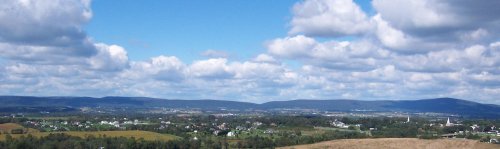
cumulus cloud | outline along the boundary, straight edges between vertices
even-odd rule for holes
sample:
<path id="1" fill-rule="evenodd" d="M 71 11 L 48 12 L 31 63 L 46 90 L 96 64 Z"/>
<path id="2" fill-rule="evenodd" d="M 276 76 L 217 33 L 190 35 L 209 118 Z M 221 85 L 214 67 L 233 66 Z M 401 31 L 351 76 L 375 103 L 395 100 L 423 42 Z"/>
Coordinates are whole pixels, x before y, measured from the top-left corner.
<path id="1" fill-rule="evenodd" d="M 84 25 L 91 19 L 92 13 L 89 0 L 61 0 L 49 1 L 23 0 L 21 1 L 4 1 L 0 7 L 0 19 L 5 21 L 0 22 L 0 52 L 1 68 L 7 73 L 2 73 L 0 90 L 6 90 L 5 94 L 36 95 L 80 95 L 114 94 L 115 89 L 119 87 L 119 81 L 115 80 L 117 73 L 130 67 L 126 50 L 119 46 L 93 42 L 83 29 Z"/>
<path id="2" fill-rule="evenodd" d="M 207 98 L 237 100 L 251 102 L 263 102 L 272 100 L 345 98 L 352 99 L 406 99 L 448 97 L 464 98 L 475 101 L 500 104 L 496 97 L 500 97 L 500 44 L 498 31 L 500 27 L 497 7 L 500 2 L 487 0 L 483 1 L 446 1 L 426 0 L 406 2 L 391 0 L 374 0 L 372 4 L 375 9 L 374 15 L 367 15 L 353 0 L 307 0 L 299 2 L 293 6 L 289 34 L 268 41 L 264 44 L 267 51 L 249 59 L 229 60 L 226 52 L 215 50 L 208 50 L 202 53 L 206 58 L 191 61 L 184 61 L 175 56 L 159 55 L 146 60 L 129 60 L 126 49 L 118 45 L 94 42 L 82 28 L 92 17 L 89 0 L 71 0 L 37 1 L 25 0 L 6 2 L 0 6 L 0 20 L 10 20 L 0 22 L 0 94 L 35 95 L 52 96 L 56 95 L 97 96 L 118 95 L 189 99 Z"/>
<path id="3" fill-rule="evenodd" d="M 366 14 L 351 0 L 307 0 L 296 4 L 293 8 L 293 18 L 291 22 L 292 27 L 290 31 L 291 34 L 295 34 L 302 33 L 308 35 L 318 36 L 347 35 L 356 35 L 368 30 L 370 26 Z"/>
<path id="4" fill-rule="evenodd" d="M 240 62 L 232 63 L 230 67 L 235 74 L 235 78 L 253 79 L 268 78 L 275 78 L 282 74 L 285 70 L 283 66 L 272 63 L 262 62 L 264 63 L 258 62 L 247 62 L 249 61 L 241 63 Z"/>
<path id="5" fill-rule="evenodd" d="M 397 28 L 406 30 L 417 35 L 424 35 L 428 34 L 433 30 L 439 32 L 452 32 L 465 29 L 477 29 L 478 26 L 493 27 L 492 25 L 498 25 L 498 20 L 500 19 L 497 14 L 500 13 L 500 10 L 495 9 L 500 3 L 500 2 L 493 0 L 487 0 L 479 2 L 474 2 L 465 0 L 453 1 L 424 0 L 422 1 L 412 1 L 406 2 L 394 0 L 374 0 L 373 5 L 377 12 L 381 14 L 384 19 L 393 24 Z"/>
<path id="6" fill-rule="evenodd" d="M 495 52 L 493 50 L 481 45 L 475 45 L 463 49 L 451 50 L 433 51 L 423 55 L 422 54 L 405 56 L 399 56 L 395 58 L 401 68 L 410 71 L 437 72 L 454 72 L 459 71 L 464 69 L 474 71 L 488 70 L 491 71 L 495 70 L 498 66 L 498 57 L 490 54 Z"/>
<path id="7" fill-rule="evenodd" d="M 107 70 L 112 71 L 126 69 L 129 65 L 127 53 L 124 48 L 117 45 L 110 45 L 110 46 L 100 43 L 102 44 L 96 44 L 96 46 L 98 50 L 98 54 L 90 58 L 89 62 L 91 66 L 92 69 Z"/>
<path id="8" fill-rule="evenodd" d="M 185 72 L 186 66 L 181 60 L 174 56 L 166 56 L 162 55 L 160 56 L 151 58 L 149 61 L 137 61 L 131 63 L 131 68 L 126 70 L 121 76 L 129 79 L 140 80 L 147 80 L 152 78 L 154 79 L 167 81 L 176 82 L 182 81 L 185 76 Z"/>
<path id="9" fill-rule="evenodd" d="M 282 58 L 301 60 L 306 63 L 316 65 L 327 67 L 334 69 L 361 69 L 365 70 L 369 69 L 373 69 L 376 63 L 377 59 L 385 58 L 390 54 L 387 50 L 378 47 L 366 41 L 358 41 L 354 42 L 346 41 L 337 41 L 317 42 L 314 38 L 298 35 L 293 37 L 279 38 L 272 41 L 267 46 L 269 53 Z"/>
<path id="10" fill-rule="evenodd" d="M 380 15 L 377 15 L 373 17 L 373 21 L 376 25 L 376 27 L 375 34 L 383 45 L 392 49 L 401 50 L 414 50 L 413 48 L 409 47 L 410 43 L 415 42 L 416 39 L 406 34 L 400 30 L 398 30 L 394 28 L 387 22 L 380 17 Z"/>
<path id="11" fill-rule="evenodd" d="M 60 55 L 76 57 L 74 56 L 88 57 L 94 55 L 98 51 L 82 29 L 83 25 L 90 20 L 92 13 L 90 9 L 90 1 L 86 0 L 61 0 L 49 1 L 25 0 L 23 1 L 4 1 L 0 8 L 0 20 L 10 20 L 0 22 L 0 43 L 2 47 L 0 49 L 0 56 L 17 60 L 21 59 L 32 60 L 51 61 L 48 59 L 61 59 Z"/>
<path id="12" fill-rule="evenodd" d="M 260 62 L 271 63 L 275 63 L 279 62 L 272 56 L 267 54 L 260 54 L 252 60 L 255 60 L 253 61 Z"/>
<path id="13" fill-rule="evenodd" d="M 291 58 L 295 58 L 299 57 L 306 56 L 309 54 L 309 50 L 310 50 L 317 44 L 315 40 L 311 38 L 302 35 L 298 35 L 293 37 L 279 38 L 272 41 L 267 45 L 267 49 L 268 48 L 270 53 L 284 57 Z"/>
<path id="14" fill-rule="evenodd" d="M 213 59 L 203 60 L 194 62 L 193 64 L 189 66 L 189 73 L 194 76 L 197 77 L 212 79 L 222 79 L 227 78 L 232 76 L 233 74 L 234 73 L 230 72 L 229 68 L 227 65 L 227 59 L 223 58 L 215 58 Z"/>
<path id="15" fill-rule="evenodd" d="M 334 94 L 341 97 L 369 97 L 374 98 L 390 96 L 404 98 L 403 94 L 421 97 L 442 97 L 446 96 L 470 98 L 475 97 L 480 101 L 492 100 L 497 93 L 494 86 L 498 85 L 498 77 L 500 65 L 498 35 L 499 22 L 498 9 L 493 8 L 500 6 L 498 1 L 465 2 L 425 0 L 419 1 L 374 0 L 372 4 L 375 9 L 374 15 L 369 16 L 360 10 L 355 2 L 339 0 L 325 1 L 306 0 L 296 4 L 293 9 L 290 32 L 293 36 L 278 38 L 267 43 L 268 53 L 284 61 L 291 60 L 299 60 L 305 64 L 304 70 L 300 71 L 307 79 L 313 76 L 326 78 L 320 86 L 325 87 L 335 88 L 335 83 L 342 84 L 335 89 L 345 91 Z M 358 23 L 348 25 L 350 29 L 346 29 L 334 21 L 343 19 L 343 23 Z M 486 96 L 473 96 L 467 94 L 472 90 L 486 94 Z M 336 37 L 357 36 L 352 40 L 341 41 Z M 321 42 L 316 41 L 317 37 L 323 38 Z M 342 13 L 334 12 L 337 10 L 346 10 Z M 319 96 L 320 93 L 308 92 Z M 361 29 L 357 25 L 367 26 Z M 345 8 L 337 9 L 342 4 Z M 298 83 L 298 85 L 312 86 Z M 291 94 L 296 92 L 287 91 Z M 342 18 L 347 16 L 351 18 Z"/>
<path id="16" fill-rule="evenodd" d="M 89 0 L 62 0 L 48 1 L 25 0 L 21 1 L 6 1 L 0 7 L 0 20 L 10 20 L 0 22 L 0 57 L 19 63 L 38 65 L 59 65 L 57 67 L 64 67 L 68 65 L 77 65 L 78 68 L 87 69 L 92 69 L 104 71 L 115 71 L 124 69 L 128 67 L 128 58 L 125 49 L 117 45 L 107 45 L 103 43 L 94 43 L 86 34 L 82 27 L 92 18 L 92 13 Z"/>
<path id="17" fill-rule="evenodd" d="M 395 29 L 400 31 L 408 37 L 413 37 L 420 41 L 411 45 L 418 48 L 436 50 L 448 48 L 456 48 L 456 42 L 464 44 L 488 43 L 498 39 L 498 27 L 500 24 L 499 10 L 494 8 L 500 5 L 500 2 L 493 0 L 488 0 L 479 2 L 475 2 L 463 0 L 457 1 L 441 1 L 433 0 L 411 1 L 383 0 L 374 0 L 373 5 L 379 15 L 380 19 L 384 20 L 387 24 Z"/>

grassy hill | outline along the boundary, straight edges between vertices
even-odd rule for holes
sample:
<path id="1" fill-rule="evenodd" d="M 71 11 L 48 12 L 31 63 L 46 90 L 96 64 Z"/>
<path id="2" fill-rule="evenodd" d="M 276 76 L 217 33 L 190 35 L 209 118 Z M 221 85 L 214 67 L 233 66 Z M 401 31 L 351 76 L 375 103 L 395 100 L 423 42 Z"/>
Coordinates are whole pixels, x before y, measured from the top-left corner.
<path id="1" fill-rule="evenodd" d="M 378 139 L 348 139 L 328 141 L 313 144 L 292 146 L 286 147 L 282 147 L 279 149 L 326 149 L 324 148 L 333 149 L 402 149 L 400 148 L 409 149 L 472 149 L 496 149 L 500 148 L 500 145 L 482 143 L 475 140 L 453 139 L 447 139 L 427 140 L 412 138 L 382 138 Z"/>

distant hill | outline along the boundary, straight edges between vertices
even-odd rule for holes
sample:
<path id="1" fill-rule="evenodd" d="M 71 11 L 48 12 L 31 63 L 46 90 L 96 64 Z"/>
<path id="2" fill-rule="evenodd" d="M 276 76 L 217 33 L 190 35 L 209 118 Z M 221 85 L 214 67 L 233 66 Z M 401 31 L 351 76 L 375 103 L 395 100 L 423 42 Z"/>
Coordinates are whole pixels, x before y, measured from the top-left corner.
<path id="1" fill-rule="evenodd" d="M 259 109 L 263 110 L 278 109 L 314 109 L 326 111 L 389 111 L 412 112 L 426 112 L 447 113 L 478 117 L 500 118 L 500 105 L 484 104 L 459 99 L 447 98 L 443 98 L 416 100 L 380 100 L 374 101 L 352 100 L 310 100 L 304 99 L 300 100 L 280 101 L 275 101 L 259 104 L 244 102 L 217 100 L 182 100 L 164 99 L 141 97 L 105 97 L 101 98 L 83 97 L 42 97 L 20 96 L 0 96 L 0 112 L 4 112 L 8 109 L 23 107 L 69 107 L 73 108 L 86 107 L 117 107 L 140 108 L 162 107 L 169 108 L 197 108 L 207 110 L 216 110 L 221 108 L 232 109 Z"/>
<path id="2" fill-rule="evenodd" d="M 154 107 L 177 108 L 188 108 L 213 109 L 219 109 L 222 107 L 226 107 L 236 109 L 242 109 L 253 108 L 258 105 L 253 103 L 231 101 L 217 100 L 180 100 L 164 99 L 141 97 L 105 97 L 101 98 L 83 97 L 42 97 L 20 96 L 0 96 L 0 103 L 0 108 L 5 107 L 19 107 L 28 106 L 51 107 L 69 106 L 72 107 L 119 107 L 142 108 Z"/>
<path id="3" fill-rule="evenodd" d="M 460 99 L 446 98 L 437 98 L 435 99 L 411 100 L 381 100 L 373 101 L 351 100 L 302 100 L 280 101 L 274 101 L 265 103 L 259 106 L 267 109 L 270 108 L 297 108 L 316 109 L 330 111 L 390 111 L 413 112 L 425 112 L 446 113 L 457 114 L 476 117 L 500 118 L 500 106 L 491 104 L 483 104 Z"/>

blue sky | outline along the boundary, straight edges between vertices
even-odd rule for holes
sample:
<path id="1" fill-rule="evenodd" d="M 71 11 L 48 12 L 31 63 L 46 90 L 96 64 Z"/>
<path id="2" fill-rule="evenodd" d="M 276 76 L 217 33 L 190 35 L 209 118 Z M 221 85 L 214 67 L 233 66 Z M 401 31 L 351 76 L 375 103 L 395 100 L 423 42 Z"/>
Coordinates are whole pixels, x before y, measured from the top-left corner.
<path id="1" fill-rule="evenodd" d="M 174 55 L 186 61 L 192 61 L 203 57 L 200 53 L 208 49 L 225 51 L 229 54 L 231 59 L 249 59 L 265 52 L 265 42 L 281 36 L 286 36 L 290 26 L 288 22 L 292 19 L 291 8 L 298 0 L 284 0 L 268 2 L 263 6 L 264 0 L 248 1 L 236 1 L 232 0 L 210 1 L 199 0 L 189 1 L 178 0 L 170 1 L 150 1 L 118 0 L 96 0 L 92 2 L 93 19 L 85 26 L 86 32 L 97 41 L 120 45 L 127 48 L 131 60 L 145 60 L 157 55 Z M 370 1 L 363 0 L 356 1 L 366 13 L 374 13 Z"/>
<path id="2" fill-rule="evenodd" d="M 219 1 L 191 0 L 164 1 L 158 0 L 138 1 L 128 0 L 12 0 L 0 5 L 0 20 L 10 20 L 0 22 L 0 95 L 60 96 L 141 96 L 174 99 L 219 99 L 261 103 L 266 101 L 300 99 L 360 99 L 364 100 L 415 99 L 446 97 L 459 98 L 478 102 L 500 104 L 500 17 L 500 0 L 469 1 L 465 0 L 421 0 L 417 1 L 385 0 L 282 0 L 278 1 L 260 0 L 223 0 Z"/>
<path id="3" fill-rule="evenodd" d="M 201 0 L 189 1 L 180 0 L 168 1 L 145 1 L 123 0 L 95 0 L 92 5 L 94 17 L 86 27 L 87 33 L 98 41 L 121 45 L 128 50 L 130 58 L 134 60 L 145 60 L 157 55 L 165 54 L 177 56 L 183 60 L 190 61 L 200 58 L 202 52 L 209 49 L 226 51 L 236 58 L 247 59 L 265 51 L 263 44 L 267 40 L 271 40 L 277 37 L 287 35 L 287 22 L 291 19 L 290 8 L 297 1 L 293 0 L 274 1 L 263 4 L 264 0 L 250 1 L 236 1 L 232 0 L 210 1 Z"/>

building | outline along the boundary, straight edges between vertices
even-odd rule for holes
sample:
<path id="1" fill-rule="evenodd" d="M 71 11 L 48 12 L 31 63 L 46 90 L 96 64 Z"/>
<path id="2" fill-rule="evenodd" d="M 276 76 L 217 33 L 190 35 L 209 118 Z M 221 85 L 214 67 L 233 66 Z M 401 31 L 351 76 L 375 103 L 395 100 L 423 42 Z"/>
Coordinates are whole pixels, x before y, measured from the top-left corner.
<path id="1" fill-rule="evenodd" d="M 237 125 L 236 130 L 241 131 L 243 131 L 247 129 L 247 128 L 242 126 L 238 126 Z"/>
<path id="2" fill-rule="evenodd" d="M 344 123 L 340 121 L 334 120 L 336 121 L 331 122 L 331 125 L 339 128 L 349 128 L 347 127 L 349 126 Z"/>
<path id="3" fill-rule="evenodd" d="M 454 124 L 450 122 L 450 120 L 448 116 L 447 123 L 446 122 L 445 126 L 450 127 L 450 126 L 454 126 Z"/>
<path id="4" fill-rule="evenodd" d="M 275 133 L 275 130 L 273 129 L 268 129 L 263 132 L 266 134 L 271 134 Z"/>

